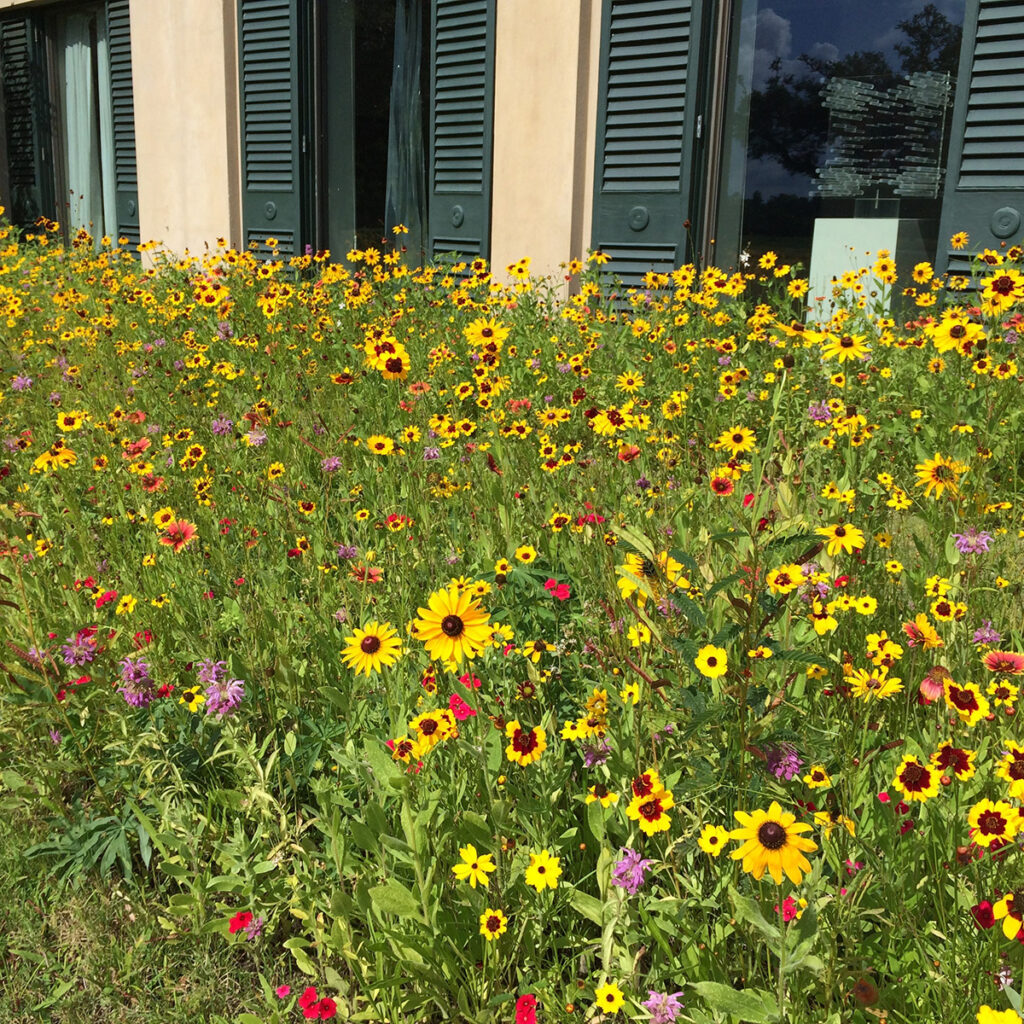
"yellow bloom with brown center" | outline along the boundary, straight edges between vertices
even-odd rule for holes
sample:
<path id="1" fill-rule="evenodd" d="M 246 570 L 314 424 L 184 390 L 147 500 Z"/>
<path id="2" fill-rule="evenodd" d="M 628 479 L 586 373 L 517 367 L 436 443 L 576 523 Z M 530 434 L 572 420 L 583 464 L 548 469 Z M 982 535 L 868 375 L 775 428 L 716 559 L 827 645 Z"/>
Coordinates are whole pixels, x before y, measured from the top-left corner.
<path id="1" fill-rule="evenodd" d="M 418 609 L 419 617 L 413 625 L 415 635 L 423 642 L 431 659 L 460 664 L 465 659 L 475 659 L 490 642 L 491 630 L 488 624 L 489 616 L 469 591 L 449 587 L 434 592 L 429 598 L 428 607 Z"/>
<path id="2" fill-rule="evenodd" d="M 925 497 L 931 496 L 933 491 L 936 499 L 941 498 L 944 490 L 948 489 L 953 496 L 957 496 L 959 479 L 968 470 L 968 466 L 953 459 L 936 453 L 933 459 L 928 460 L 915 466 L 918 478 L 916 486 L 925 486 Z"/>
<path id="3" fill-rule="evenodd" d="M 741 827 L 730 832 L 730 839 L 742 841 L 743 845 L 731 854 L 732 859 L 742 861 L 742 869 L 759 881 L 767 871 L 776 883 L 780 885 L 784 874 L 796 885 L 800 884 L 804 874 L 810 872 L 812 866 L 804 854 L 818 849 L 817 844 L 801 834 L 812 830 L 812 826 L 806 823 L 797 823 L 793 813 L 783 811 L 778 802 L 773 801 L 768 810 L 756 810 L 751 813 L 736 810 L 735 816 Z"/>
<path id="4" fill-rule="evenodd" d="M 351 636 L 345 638 L 346 645 L 341 652 L 342 661 L 357 674 L 362 673 L 368 676 L 372 671 L 376 672 L 393 664 L 401 654 L 401 642 L 397 635 L 397 631 L 389 624 L 370 620 L 364 628 L 356 628 Z"/>

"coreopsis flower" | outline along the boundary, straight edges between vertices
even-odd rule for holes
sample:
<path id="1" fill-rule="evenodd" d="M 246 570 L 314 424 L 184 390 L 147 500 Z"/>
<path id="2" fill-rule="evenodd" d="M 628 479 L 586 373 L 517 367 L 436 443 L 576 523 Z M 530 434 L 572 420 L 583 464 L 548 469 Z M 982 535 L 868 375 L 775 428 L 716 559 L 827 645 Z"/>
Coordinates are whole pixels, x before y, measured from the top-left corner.
<path id="1" fill-rule="evenodd" d="M 608 1014 L 617 1014 L 624 1004 L 625 997 L 615 982 L 608 982 L 595 989 L 595 1004 L 601 1013 Z"/>
<path id="2" fill-rule="evenodd" d="M 833 782 L 824 766 L 820 764 L 816 764 L 809 769 L 808 774 L 803 777 L 804 782 L 810 789 L 830 787 Z"/>
<path id="3" fill-rule="evenodd" d="M 539 760 L 546 749 L 546 734 L 543 728 L 524 729 L 517 719 L 508 723 L 506 727 L 506 736 L 509 740 L 506 750 L 506 755 L 509 761 L 525 767 Z"/>
<path id="4" fill-rule="evenodd" d="M 648 793 L 634 796 L 626 810 L 627 818 L 636 821 L 646 836 L 653 836 L 656 832 L 667 831 L 670 826 L 668 812 L 674 805 L 672 792 L 660 787 Z"/>
<path id="5" fill-rule="evenodd" d="M 489 874 L 497 870 L 497 866 L 493 863 L 492 854 L 478 854 L 475 848 L 471 843 L 459 850 L 461 862 L 454 865 L 452 869 L 453 874 L 461 881 L 468 881 L 473 889 L 479 883 L 486 889 L 489 884 Z"/>
<path id="6" fill-rule="evenodd" d="M 954 777 L 963 781 L 972 778 L 976 772 L 975 763 L 976 751 L 957 747 L 950 741 L 943 741 L 936 752 L 931 755 L 929 762 L 945 775 Z"/>
<path id="7" fill-rule="evenodd" d="M 547 888 L 556 889 L 558 885 L 558 880 L 562 873 L 560 859 L 550 854 L 546 848 L 537 853 L 529 853 L 530 863 L 525 872 L 525 883 L 540 892 Z"/>
<path id="8" fill-rule="evenodd" d="M 947 678 L 944 682 L 944 695 L 947 706 L 956 712 L 962 721 L 969 726 L 973 726 L 983 719 L 989 714 L 990 706 L 988 700 L 981 692 L 980 688 L 972 682 L 958 684 L 951 678 Z"/>
<path id="9" fill-rule="evenodd" d="M 1012 841 L 1019 830 L 1021 819 L 1016 807 L 1004 801 L 994 801 L 983 799 L 971 807 L 968 813 L 971 840 L 979 846 L 991 847 L 994 843 L 1000 845 Z"/>
<path id="10" fill-rule="evenodd" d="M 996 776 L 1009 783 L 1009 796 L 1014 799 L 1024 800 L 1024 747 L 1011 740 L 1003 740 L 1000 745 L 1002 749 L 1002 756 L 997 763 L 995 771 Z"/>
<path id="11" fill-rule="evenodd" d="M 812 830 L 811 824 L 796 822 L 795 815 L 784 811 L 774 800 L 767 811 L 757 810 L 751 813 L 736 810 L 735 816 L 741 827 L 730 832 L 730 839 L 742 841 L 743 845 L 731 854 L 733 860 L 742 860 L 742 869 L 759 881 L 768 871 L 775 883 L 780 885 L 784 874 L 795 884 L 799 884 L 812 867 L 804 854 L 818 849 L 817 844 L 800 834 Z"/>
<path id="12" fill-rule="evenodd" d="M 708 644 L 700 649 L 694 663 L 696 668 L 704 677 L 712 679 L 720 677 L 728 672 L 727 653 L 724 649 Z"/>
<path id="13" fill-rule="evenodd" d="M 1011 940 L 1015 939 L 1024 927 L 1024 891 L 1011 891 L 1002 897 L 993 907 L 993 915 L 996 921 L 1003 920 L 1002 930 L 1006 938 Z"/>
<path id="14" fill-rule="evenodd" d="M 893 785 L 903 796 L 906 801 L 923 802 L 937 795 L 939 791 L 940 773 L 934 767 L 922 763 L 913 755 L 905 755 L 893 779 Z"/>

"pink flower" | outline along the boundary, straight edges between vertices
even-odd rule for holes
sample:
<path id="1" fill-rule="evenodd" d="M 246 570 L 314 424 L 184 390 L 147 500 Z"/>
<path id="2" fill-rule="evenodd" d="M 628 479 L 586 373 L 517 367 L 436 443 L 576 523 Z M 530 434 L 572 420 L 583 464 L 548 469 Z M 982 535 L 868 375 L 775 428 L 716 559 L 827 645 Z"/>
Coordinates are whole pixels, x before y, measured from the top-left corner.
<path id="1" fill-rule="evenodd" d="M 1013 652 L 990 651 L 982 659 L 985 666 L 990 672 L 1008 675 L 1018 675 L 1024 672 L 1024 654 Z"/>
<path id="2" fill-rule="evenodd" d="M 458 680 L 468 689 L 478 689 L 481 685 L 481 679 L 470 672 L 465 672 Z"/>
<path id="3" fill-rule="evenodd" d="M 746 508 L 750 507 L 753 503 L 755 499 L 755 495 L 749 492 L 744 495 L 743 502 L 743 507 Z"/>
<path id="4" fill-rule="evenodd" d="M 549 578 L 544 585 L 545 589 L 549 591 L 554 597 L 561 601 L 567 600 L 570 595 L 570 586 L 566 583 L 559 584 L 555 579 Z"/>
<path id="5" fill-rule="evenodd" d="M 885 804 L 889 803 L 891 799 L 889 793 L 884 791 L 879 793 L 877 798 L 881 802 Z"/>
<path id="6" fill-rule="evenodd" d="M 457 694 L 453 693 L 450 697 L 449 702 L 449 707 L 457 721 L 462 721 L 470 717 L 476 716 L 477 712 L 470 706 Z"/>
<path id="7" fill-rule="evenodd" d="M 537 999 L 533 994 L 527 993 L 520 996 L 517 1000 L 515 1008 L 516 1016 L 516 1024 L 536 1024 L 536 1013 Z"/>
<path id="8" fill-rule="evenodd" d="M 279 999 L 284 999 L 290 994 L 291 990 L 290 985 L 284 984 L 276 987 L 275 993 Z"/>

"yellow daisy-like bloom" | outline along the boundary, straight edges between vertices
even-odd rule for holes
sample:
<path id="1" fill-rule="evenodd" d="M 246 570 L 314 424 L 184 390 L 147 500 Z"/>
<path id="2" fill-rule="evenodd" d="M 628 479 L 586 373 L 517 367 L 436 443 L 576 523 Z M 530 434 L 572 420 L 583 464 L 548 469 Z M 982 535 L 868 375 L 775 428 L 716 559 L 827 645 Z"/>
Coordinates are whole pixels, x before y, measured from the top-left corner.
<path id="1" fill-rule="evenodd" d="M 489 884 L 489 874 L 496 871 L 497 867 L 494 863 L 490 854 L 478 854 L 474 846 L 470 844 L 459 850 L 461 862 L 453 866 L 452 871 L 459 881 L 468 881 L 474 889 L 479 882 L 486 889 Z"/>
<path id="2" fill-rule="evenodd" d="M 361 672 L 368 676 L 373 671 L 378 671 L 393 664 L 401 654 L 401 642 L 397 635 L 397 631 L 389 624 L 371 620 L 362 628 L 356 628 L 351 636 L 345 638 L 346 645 L 341 652 L 342 661 L 358 674 Z"/>
<path id="3" fill-rule="evenodd" d="M 493 319 L 478 318 L 464 328 L 463 334 L 469 344 L 481 348 L 491 344 L 501 345 L 510 333 L 510 328 Z"/>
<path id="4" fill-rule="evenodd" d="M 947 488 L 953 496 L 957 496 L 959 479 L 967 470 L 968 466 L 936 452 L 935 457 L 915 466 L 918 478 L 916 486 L 925 486 L 925 497 L 931 496 L 933 491 L 936 499 L 941 498 L 943 491 Z"/>
<path id="5" fill-rule="evenodd" d="M 865 342 L 865 335 L 850 335 L 846 334 L 839 336 L 828 334 L 822 339 L 821 356 L 827 359 L 836 358 L 840 363 L 855 359 L 862 359 L 869 353 L 870 349 Z"/>
<path id="6" fill-rule="evenodd" d="M 815 529 L 817 534 L 827 538 L 827 553 L 832 557 L 842 552 L 851 553 L 864 547 L 866 538 L 860 529 L 849 524 L 839 523 Z"/>
<path id="7" fill-rule="evenodd" d="M 556 889 L 562 872 L 559 858 L 552 855 L 545 849 L 537 853 L 530 853 L 530 863 L 525 873 L 525 882 L 540 892 L 547 888 Z"/>
<path id="8" fill-rule="evenodd" d="M 625 997 L 615 982 L 608 982 L 595 989 L 595 1003 L 603 1014 L 618 1013 L 624 1004 Z"/>
<path id="9" fill-rule="evenodd" d="M 923 764 L 913 755 L 905 755 L 897 771 L 892 784 L 903 796 L 906 801 L 924 802 L 939 793 L 940 773 L 929 765 Z"/>
<path id="10" fill-rule="evenodd" d="M 524 729 L 517 719 L 508 723 L 506 727 L 506 736 L 510 741 L 506 749 L 506 755 L 509 761 L 525 767 L 539 760 L 546 749 L 546 734 L 543 728 Z"/>
<path id="11" fill-rule="evenodd" d="M 832 781 L 827 771 L 823 765 L 817 764 L 810 768 L 808 774 L 803 777 L 803 780 L 808 787 L 813 789 L 818 788 L 831 787 Z"/>
<path id="12" fill-rule="evenodd" d="M 724 849 L 730 838 L 730 831 L 718 825 L 705 825 L 697 841 L 700 849 L 709 856 L 718 857 Z"/>
<path id="13" fill-rule="evenodd" d="M 179 704 L 184 704 L 190 713 L 194 713 L 198 711 L 201 706 L 206 700 L 205 694 L 199 686 L 195 686 L 188 689 L 184 690 L 178 701 Z"/>
<path id="14" fill-rule="evenodd" d="M 944 697 L 947 706 L 956 712 L 964 723 L 972 727 L 987 716 L 990 710 L 989 702 L 975 682 L 967 682 L 962 685 L 947 677 L 943 682 Z"/>
<path id="15" fill-rule="evenodd" d="M 951 248 L 958 251 L 964 249 L 967 245 L 969 241 L 969 237 L 968 233 L 964 231 L 960 231 L 955 233 L 950 239 L 949 243 Z"/>
<path id="16" fill-rule="evenodd" d="M 869 670 L 861 669 L 855 670 L 849 677 L 852 683 L 851 694 L 866 701 L 875 700 L 883 700 L 903 690 L 901 678 L 888 677 L 888 669 L 883 666 Z"/>
<path id="17" fill-rule="evenodd" d="M 1020 817 L 1017 808 L 1005 801 L 994 801 L 983 799 L 971 807 L 968 813 L 968 821 L 971 831 L 971 840 L 979 846 L 989 847 L 994 843 L 1011 842 L 1019 830 Z"/>
<path id="18" fill-rule="evenodd" d="M 1002 740 L 1001 746 L 1004 752 L 1003 756 L 997 764 L 995 775 L 1010 784 L 1009 794 L 1013 799 L 1024 800 L 1024 747 L 1011 740 Z"/>
<path id="19" fill-rule="evenodd" d="M 755 447 L 756 435 L 751 429 L 744 427 L 732 427 L 722 432 L 712 447 L 718 449 L 727 449 L 733 458 L 744 452 L 752 451 Z"/>
<path id="20" fill-rule="evenodd" d="M 488 942 L 495 940 L 507 931 L 508 920 L 504 913 L 499 909 L 488 908 L 479 916 L 480 934 L 484 936 Z"/>
<path id="21" fill-rule="evenodd" d="M 787 594 L 798 588 L 805 580 L 802 569 L 798 564 L 787 564 L 778 567 L 768 572 L 765 579 L 768 586 L 772 593 L 782 595 Z"/>
<path id="22" fill-rule="evenodd" d="M 638 822 L 639 828 L 648 836 L 652 836 L 656 833 L 669 830 L 670 820 L 667 812 L 674 806 L 674 799 L 671 792 L 660 787 L 645 795 L 635 795 L 626 809 L 627 818 Z"/>
<path id="23" fill-rule="evenodd" d="M 1022 1019 L 1013 1009 L 1009 1009 L 998 1011 L 985 1004 L 980 1007 L 977 1013 L 977 1024 L 1020 1024 Z"/>
<path id="24" fill-rule="evenodd" d="M 694 663 L 696 668 L 704 677 L 713 679 L 724 675 L 728 670 L 727 653 L 724 649 L 708 644 L 701 648 Z"/>
<path id="25" fill-rule="evenodd" d="M 538 553 L 531 545 L 523 545 L 516 549 L 514 556 L 517 560 L 524 564 L 529 564 L 533 562 L 537 559 Z"/>
<path id="26" fill-rule="evenodd" d="M 611 791 L 602 783 L 597 783 L 589 789 L 585 801 L 586 804 L 600 802 L 602 807 L 606 808 L 619 800 L 619 794 Z"/>
<path id="27" fill-rule="evenodd" d="M 751 813 L 736 810 L 735 817 L 742 827 L 731 832 L 730 839 L 744 842 L 742 846 L 730 854 L 733 860 L 742 860 L 742 869 L 759 881 L 768 871 L 776 884 L 781 884 L 783 873 L 795 884 L 799 885 L 805 873 L 810 872 L 811 866 L 804 854 L 816 850 L 818 844 L 800 834 L 812 830 L 812 826 L 806 823 L 797 823 L 794 814 L 783 811 L 778 802 L 773 801 L 767 811 L 757 810 Z"/>
<path id="28" fill-rule="evenodd" d="M 993 907 L 994 919 L 1003 921 L 1002 930 L 1007 939 L 1014 940 L 1024 925 L 1024 892 L 1010 892 L 997 902 Z"/>
<path id="29" fill-rule="evenodd" d="M 469 591 L 449 587 L 432 593 L 428 602 L 429 608 L 418 608 L 419 617 L 413 625 L 415 635 L 423 642 L 431 659 L 460 664 L 464 658 L 473 659 L 484 650 L 490 639 L 491 631 L 487 624 L 489 616 Z"/>
<path id="30" fill-rule="evenodd" d="M 666 584 L 671 588 L 690 589 L 691 583 L 682 573 L 683 565 L 670 556 L 666 550 L 656 555 L 653 560 L 635 553 L 626 554 L 623 564 L 617 567 L 618 576 L 617 585 L 623 600 L 628 600 L 635 595 L 638 606 L 643 608 L 649 596 L 631 577 L 642 580 L 656 598 L 660 597 Z"/>

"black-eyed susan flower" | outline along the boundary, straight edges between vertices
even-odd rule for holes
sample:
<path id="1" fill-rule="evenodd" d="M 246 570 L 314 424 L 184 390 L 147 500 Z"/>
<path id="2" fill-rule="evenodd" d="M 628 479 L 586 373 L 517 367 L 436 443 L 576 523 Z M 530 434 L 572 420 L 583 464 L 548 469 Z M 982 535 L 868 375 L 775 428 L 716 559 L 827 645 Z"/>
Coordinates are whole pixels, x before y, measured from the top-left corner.
<path id="1" fill-rule="evenodd" d="M 799 884 L 812 867 L 804 854 L 817 850 L 817 844 L 801 834 L 812 830 L 812 826 L 806 823 L 797 823 L 793 813 L 783 811 L 778 802 L 773 801 L 768 810 L 756 810 L 751 813 L 736 810 L 735 816 L 741 827 L 730 832 L 730 839 L 742 842 L 742 846 L 731 853 L 732 859 L 742 861 L 743 870 L 759 880 L 768 872 L 776 883 L 780 885 L 784 874 L 795 884 Z"/>
<path id="2" fill-rule="evenodd" d="M 353 634 L 345 638 L 345 646 L 341 653 L 342 661 L 358 674 L 362 673 L 368 676 L 372 671 L 376 672 L 395 663 L 401 653 L 401 641 L 397 635 L 397 631 L 388 623 L 381 623 L 371 619 L 364 627 L 354 629 Z"/>
<path id="3" fill-rule="evenodd" d="M 492 631 L 488 623 L 489 615 L 468 590 L 460 591 L 453 586 L 433 592 L 428 601 L 428 608 L 418 608 L 419 618 L 414 621 L 415 636 L 423 642 L 430 657 L 448 663 L 461 664 L 463 659 L 474 659 L 483 651 L 490 641 Z"/>
<path id="4" fill-rule="evenodd" d="M 918 478 L 916 486 L 924 486 L 926 498 L 932 496 L 933 491 L 936 499 L 940 499 L 944 491 L 948 489 L 951 495 L 957 496 L 960 477 L 968 471 L 968 466 L 950 457 L 935 453 L 935 457 L 915 466 Z"/>
<path id="5" fill-rule="evenodd" d="M 626 998 L 615 982 L 607 982 L 595 989 L 595 1005 L 600 1013 L 609 1014 L 617 1014 L 624 1004 Z"/>
<path id="6" fill-rule="evenodd" d="M 604 783 L 597 783 L 589 788 L 585 801 L 586 804 L 599 802 L 603 808 L 607 808 L 612 804 L 617 803 L 619 799 L 619 794 L 610 790 Z"/>
<path id="7" fill-rule="evenodd" d="M 850 554 L 863 548 L 865 544 L 865 536 L 859 528 L 847 523 L 839 523 L 815 529 L 815 533 L 827 539 L 827 552 L 831 557 L 843 552 Z"/>
<path id="8" fill-rule="evenodd" d="M 190 713 L 196 713 L 206 701 L 206 696 L 201 686 L 193 686 L 183 691 L 179 698 L 178 704 L 184 704 Z"/>

